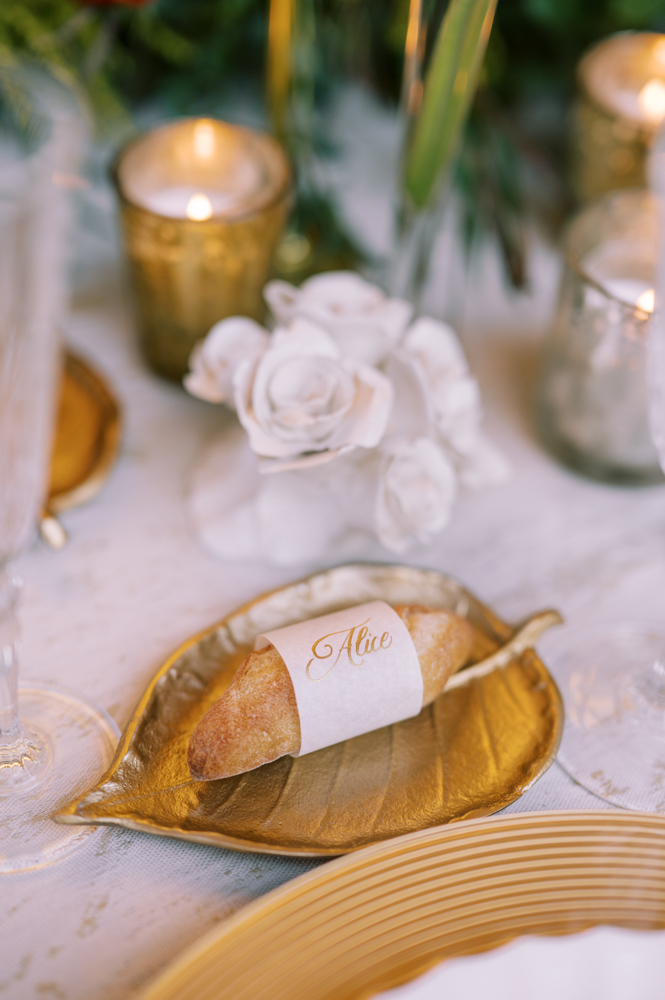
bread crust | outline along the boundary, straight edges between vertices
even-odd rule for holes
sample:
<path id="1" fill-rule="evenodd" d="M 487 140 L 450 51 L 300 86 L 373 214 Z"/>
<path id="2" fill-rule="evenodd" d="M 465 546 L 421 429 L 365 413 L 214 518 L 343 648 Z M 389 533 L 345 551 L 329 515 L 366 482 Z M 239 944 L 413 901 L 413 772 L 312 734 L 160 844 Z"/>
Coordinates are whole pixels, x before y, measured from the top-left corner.
<path id="1" fill-rule="evenodd" d="M 274 646 L 250 654 L 241 665 L 228 689 L 199 722 L 190 740 L 188 758 L 191 775 L 197 780 L 213 780 L 237 775 L 299 750 L 301 739 L 300 722 L 292 681 L 283 659 Z M 431 703 L 442 691 L 449 677 L 468 660 L 473 640 L 473 630 L 467 620 L 451 612 L 414 605 L 401 605 L 394 608 L 409 630 L 419 661 L 423 678 L 423 707 Z"/>

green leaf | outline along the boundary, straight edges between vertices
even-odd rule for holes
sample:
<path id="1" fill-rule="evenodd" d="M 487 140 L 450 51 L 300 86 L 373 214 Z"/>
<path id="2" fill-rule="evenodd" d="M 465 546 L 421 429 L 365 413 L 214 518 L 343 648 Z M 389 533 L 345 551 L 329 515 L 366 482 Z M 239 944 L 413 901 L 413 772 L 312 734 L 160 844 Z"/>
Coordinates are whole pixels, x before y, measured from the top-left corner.
<path id="1" fill-rule="evenodd" d="M 159 13 L 153 7 L 136 11 L 133 15 L 129 24 L 130 37 L 144 44 L 148 50 L 162 57 L 165 62 L 177 66 L 189 65 L 196 55 L 196 46 L 181 34 L 173 29 L 159 17 Z"/>
<path id="2" fill-rule="evenodd" d="M 27 149 L 34 148 L 41 140 L 48 126 L 46 119 L 38 109 L 29 91 L 17 70 L 17 62 L 10 51 L 0 43 L 0 135 L 8 137 Z"/>
<path id="3" fill-rule="evenodd" d="M 422 107 L 416 123 L 406 159 L 405 176 L 406 190 L 417 208 L 423 208 L 432 200 L 439 188 L 439 180 L 447 174 L 457 149 L 462 129 L 476 86 L 494 15 L 496 0 L 451 0 L 440 29 L 424 85 Z"/>

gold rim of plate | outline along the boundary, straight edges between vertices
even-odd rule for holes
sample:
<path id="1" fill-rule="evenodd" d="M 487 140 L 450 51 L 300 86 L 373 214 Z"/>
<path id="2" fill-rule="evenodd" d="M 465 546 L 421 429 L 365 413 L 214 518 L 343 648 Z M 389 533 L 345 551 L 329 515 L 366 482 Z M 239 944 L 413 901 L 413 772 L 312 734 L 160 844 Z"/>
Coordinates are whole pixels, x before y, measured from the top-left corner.
<path id="1" fill-rule="evenodd" d="M 53 515 L 87 502 L 99 492 L 116 459 L 121 438 L 121 422 L 119 405 L 106 379 L 85 360 L 68 349 L 64 355 L 57 423 L 51 462 L 51 473 L 46 507 L 48 514 Z"/>
<path id="2" fill-rule="evenodd" d="M 651 814 L 586 811 L 528 813 L 467 822 L 411 834 L 334 861 L 271 892 L 209 932 L 163 972 L 141 996 L 141 1000 L 361 1000 L 411 980 L 440 961 L 493 949 L 522 934 L 557 935 L 577 932 L 599 924 L 646 930 L 665 928 L 665 817 Z"/>
<path id="3" fill-rule="evenodd" d="M 561 620 L 556 612 L 543 612 L 519 628 L 508 625 L 455 580 L 435 571 L 385 564 L 349 564 L 329 569 L 260 596 L 182 645 L 153 677 L 125 731 L 110 769 L 94 789 L 58 813 L 59 822 L 116 824 L 153 833 L 240 850 L 296 856 L 335 856 L 412 831 L 497 812 L 521 795 L 553 763 L 562 733 L 563 709 L 558 689 L 532 647 L 542 630 Z M 374 599 L 450 609 L 468 617 L 476 639 L 469 664 L 451 679 L 443 695 L 416 717 L 299 758 L 286 757 L 242 775 L 213 782 L 193 782 L 187 766 L 187 746 L 196 723 L 225 690 L 260 632 Z"/>

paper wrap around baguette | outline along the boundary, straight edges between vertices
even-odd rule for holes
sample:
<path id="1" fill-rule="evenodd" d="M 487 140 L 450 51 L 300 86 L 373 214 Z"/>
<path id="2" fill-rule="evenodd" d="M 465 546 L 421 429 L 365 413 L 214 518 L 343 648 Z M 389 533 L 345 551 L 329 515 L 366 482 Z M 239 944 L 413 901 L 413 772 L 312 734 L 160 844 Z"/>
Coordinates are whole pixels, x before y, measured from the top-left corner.
<path id="1" fill-rule="evenodd" d="M 191 738 L 188 759 L 192 777 L 201 780 L 210 780 L 234 776 L 300 750 L 301 727 L 294 689 L 289 672 L 279 652 L 272 646 L 249 655 L 241 665 L 228 689 L 200 721 Z M 428 705 L 442 692 L 450 676 L 468 661 L 474 635 L 468 621 L 449 611 L 402 605 L 394 608 L 407 628 L 414 645 L 422 675 L 423 685 L 422 707 Z"/>

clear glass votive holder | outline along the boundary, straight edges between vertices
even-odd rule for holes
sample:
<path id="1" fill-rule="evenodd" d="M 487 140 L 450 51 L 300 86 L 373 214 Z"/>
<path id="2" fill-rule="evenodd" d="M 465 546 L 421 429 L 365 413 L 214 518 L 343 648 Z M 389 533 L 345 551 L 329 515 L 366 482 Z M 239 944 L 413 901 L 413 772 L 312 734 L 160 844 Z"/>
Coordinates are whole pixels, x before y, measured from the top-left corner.
<path id="1" fill-rule="evenodd" d="M 565 264 L 556 318 L 544 352 L 538 395 L 538 422 L 542 438 L 551 451 L 570 466 L 591 477 L 617 483 L 638 484 L 663 479 L 649 427 L 646 341 L 654 305 L 654 286 L 658 247 L 658 216 L 652 195 L 644 190 L 630 189 L 611 193 L 589 204 L 571 220 L 564 234 L 563 248 Z"/>
<path id="2" fill-rule="evenodd" d="M 265 309 L 262 293 L 289 208 L 291 184 L 289 163 L 279 143 L 266 134 L 213 119 L 186 119 L 161 126 L 131 142 L 118 156 L 112 172 L 120 201 L 121 218 L 137 302 L 141 345 L 146 361 L 158 374 L 179 381 L 187 371 L 191 350 L 218 320 L 233 315 L 245 315 L 262 321 Z"/>

